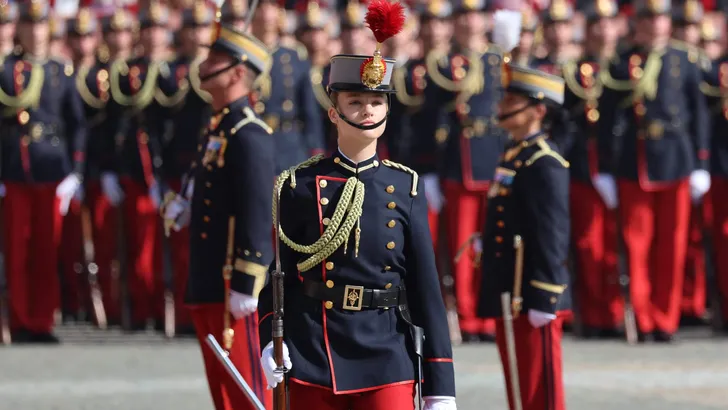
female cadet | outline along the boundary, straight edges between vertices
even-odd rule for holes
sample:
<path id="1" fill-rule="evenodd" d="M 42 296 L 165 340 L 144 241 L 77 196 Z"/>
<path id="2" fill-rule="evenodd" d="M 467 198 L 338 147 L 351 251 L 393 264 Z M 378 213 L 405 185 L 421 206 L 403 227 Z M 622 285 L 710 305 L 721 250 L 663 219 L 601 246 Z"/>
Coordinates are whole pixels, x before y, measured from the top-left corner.
<path id="1" fill-rule="evenodd" d="M 374 0 L 369 6 L 367 22 L 377 38 L 378 46 L 373 56 L 337 55 L 331 59 L 329 92 L 333 105 L 328 114 L 338 133 L 338 150 L 330 157 L 317 156 L 280 174 L 275 188 L 279 194 L 280 228 L 280 261 L 285 274 L 284 362 L 289 369 L 288 378 L 291 409 L 324 409 L 413 410 L 416 379 L 422 379 L 421 392 L 425 401 L 424 410 L 456 410 L 452 353 L 443 301 L 441 297 L 428 223 L 426 200 L 416 173 L 407 167 L 376 157 L 377 140 L 385 129 L 389 106 L 390 80 L 395 61 L 381 56 L 378 48 L 384 40 L 398 32 L 404 20 L 401 5 L 383 0 Z M 269 386 L 274 387 L 284 379 L 275 372 L 271 341 L 272 291 L 269 283 L 261 293 L 259 307 L 262 354 L 261 361 Z M 411 330 L 414 323 L 425 331 L 421 377 L 417 376 L 417 362 Z"/>
<path id="2" fill-rule="evenodd" d="M 503 77 L 505 95 L 499 106 L 499 124 L 512 134 L 512 140 L 499 165 L 489 195 L 487 218 L 483 239 L 483 275 L 478 312 L 481 317 L 502 317 L 501 292 L 512 292 L 513 330 L 522 409 L 564 409 L 561 360 L 562 313 L 569 308 L 570 301 L 566 293 L 568 278 L 566 264 L 569 242 L 569 179 L 568 164 L 558 153 L 553 138 L 563 137 L 561 105 L 564 97 L 564 80 L 542 72 L 514 65 L 505 65 Z M 510 406 L 514 410 L 514 375 L 510 374 L 508 357 L 503 320 L 498 320 L 496 338 L 505 372 Z"/>

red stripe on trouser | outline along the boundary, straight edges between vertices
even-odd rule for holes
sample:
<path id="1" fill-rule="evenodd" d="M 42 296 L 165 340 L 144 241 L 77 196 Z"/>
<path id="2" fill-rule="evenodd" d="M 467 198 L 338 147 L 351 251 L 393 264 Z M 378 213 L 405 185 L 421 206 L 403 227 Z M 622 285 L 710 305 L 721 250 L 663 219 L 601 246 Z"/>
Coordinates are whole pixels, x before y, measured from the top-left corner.
<path id="1" fill-rule="evenodd" d="M 713 287 L 717 286 L 720 294 L 720 303 L 724 320 L 728 321 L 728 252 L 725 250 L 728 249 L 728 206 L 724 206 L 728 203 L 728 178 L 713 177 L 711 184 L 711 189 L 710 193 L 713 206 L 713 243 L 715 251 L 715 266 L 717 283 L 710 283 L 709 286 Z"/>
<path id="2" fill-rule="evenodd" d="M 189 272 L 190 235 L 188 227 L 186 227 L 178 232 L 173 232 L 169 237 L 173 261 L 174 277 L 174 292 L 175 304 L 176 324 L 182 326 L 191 324 L 191 320 L 188 308 L 184 305 L 184 300 Z M 181 181 L 177 180 L 173 181 L 168 181 L 169 187 L 177 193 L 181 188 Z"/>
<path id="3" fill-rule="evenodd" d="M 121 283 L 112 277 L 112 266 L 117 257 L 117 210 L 109 201 L 103 193 L 99 182 L 95 181 L 88 184 L 86 197 L 92 217 L 95 258 L 99 268 L 98 279 L 102 294 L 103 302 L 107 317 L 110 322 L 120 322 L 121 300 Z"/>
<path id="4" fill-rule="evenodd" d="M 684 274 L 690 201 L 689 185 L 687 181 L 681 181 L 672 186 L 652 192 L 646 192 L 640 187 L 638 182 L 619 180 L 618 185 L 620 204 L 620 221 L 629 268 L 631 298 L 639 330 L 646 333 L 656 330 L 672 333 L 677 331 L 680 315 L 680 304 Z"/>
<path id="5" fill-rule="evenodd" d="M 147 187 L 142 183 L 124 178 L 121 182 L 125 195 L 123 206 L 127 253 L 128 287 L 132 313 L 131 317 L 134 324 L 143 324 L 149 317 L 161 321 L 164 316 L 164 285 L 162 276 L 159 234 L 160 224 L 158 212 L 149 196 Z"/>
<path id="6" fill-rule="evenodd" d="M 561 341 L 563 316 L 560 312 L 556 319 L 542 328 L 535 328 L 529 323 L 527 314 L 523 314 L 513 322 L 515 345 L 520 393 L 523 410 L 565 410 L 565 398 L 563 386 Z M 496 322 L 496 340 L 504 372 L 509 408 L 514 410 L 509 363 L 507 353 L 503 321 L 499 318 Z"/>
<path id="7" fill-rule="evenodd" d="M 206 344 L 205 340 L 208 334 L 213 334 L 222 346 L 221 336 L 224 329 L 224 319 L 225 309 L 223 304 L 190 305 L 191 318 L 195 327 L 203 358 L 210 393 L 216 410 L 251 410 L 255 409 L 230 377 L 215 355 Z M 266 389 L 266 382 L 260 364 L 260 352 L 257 327 L 258 317 L 256 313 L 247 318 L 235 321 L 232 317 L 230 322 L 235 334 L 234 341 L 229 353 L 229 358 L 254 392 L 267 409 L 272 408 L 272 390 Z"/>
<path id="8" fill-rule="evenodd" d="M 290 410 L 308 410 L 312 409 L 321 410 L 414 410 L 415 384 L 394 385 L 375 390 L 359 393 L 335 395 L 332 390 L 316 386 L 309 386 L 294 381 L 289 382 Z"/>
<path id="9" fill-rule="evenodd" d="M 682 298 L 681 305 L 681 313 L 687 316 L 700 318 L 705 314 L 706 306 L 706 277 L 705 250 L 703 244 L 703 230 L 708 226 L 702 217 L 706 214 L 704 206 L 702 202 L 691 207 L 686 258 L 686 264 Z M 705 200 L 710 197 L 707 194 Z"/>
<path id="10" fill-rule="evenodd" d="M 623 303 L 617 268 L 617 248 L 616 219 L 614 213 L 607 209 L 598 193 L 590 184 L 572 181 L 570 192 L 571 226 L 577 278 L 576 295 L 583 325 L 606 329 L 615 328 L 622 321 Z"/>
<path id="11" fill-rule="evenodd" d="M 82 235 L 81 224 L 81 203 L 75 200 L 71 202 L 68 214 L 63 218 L 61 239 L 58 254 L 62 278 L 61 287 L 61 301 L 63 311 L 73 314 L 78 312 L 82 308 L 86 309 L 87 301 L 86 294 L 87 296 L 86 278 L 80 276 L 83 271 L 82 267 L 84 262 L 83 257 Z"/>
<path id="12" fill-rule="evenodd" d="M 56 183 L 38 184 L 27 184 L 6 182 L 6 196 L 4 200 L 4 224 L 6 268 L 9 297 L 10 325 L 13 329 L 25 329 L 36 332 L 51 332 L 54 322 L 54 313 L 60 303 L 60 294 L 58 272 L 58 248 L 62 224 L 62 219 L 59 213 L 59 200 L 55 197 Z"/>
<path id="13" fill-rule="evenodd" d="M 458 182 L 445 180 L 442 184 L 446 201 L 444 209 L 447 224 L 449 252 L 452 258 L 459 248 L 476 232 L 481 232 L 484 226 L 486 201 L 486 192 L 470 192 Z M 474 253 L 471 248 L 464 252 L 457 263 L 452 262 L 452 270 L 455 282 L 455 290 L 460 327 L 463 332 L 492 334 L 494 330 L 494 319 L 479 319 L 476 314 L 476 308 L 480 286 L 481 271 L 473 266 Z"/>

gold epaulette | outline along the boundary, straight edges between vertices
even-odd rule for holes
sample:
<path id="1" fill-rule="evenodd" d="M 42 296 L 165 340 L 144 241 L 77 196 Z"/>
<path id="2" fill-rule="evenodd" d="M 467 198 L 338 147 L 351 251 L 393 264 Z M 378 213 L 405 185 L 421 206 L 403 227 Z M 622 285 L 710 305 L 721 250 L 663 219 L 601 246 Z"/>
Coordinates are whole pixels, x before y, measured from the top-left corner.
<path id="1" fill-rule="evenodd" d="M 256 116 L 256 115 L 250 107 L 244 107 L 243 110 L 245 117 L 231 128 L 228 135 L 232 136 L 246 125 L 251 124 L 255 124 L 259 126 L 270 135 L 273 133 L 273 129 L 266 124 L 266 123 Z"/>
<path id="2" fill-rule="evenodd" d="M 395 67 L 392 74 L 392 83 L 394 84 L 396 99 L 404 105 L 410 107 L 420 107 L 424 102 L 424 96 L 420 95 L 412 95 L 407 92 L 406 81 L 406 76 L 408 72 L 408 67 Z"/>
<path id="3" fill-rule="evenodd" d="M 76 88 L 80 96 L 87 106 L 96 109 L 101 109 L 106 106 L 107 101 L 94 95 L 88 87 L 86 80 L 88 76 L 90 69 L 89 67 L 80 67 L 75 78 Z M 107 84 L 108 78 L 103 81 L 103 83 Z"/>
<path id="4" fill-rule="evenodd" d="M 189 67 L 189 71 L 188 75 L 190 84 L 195 93 L 206 103 L 211 103 L 212 99 L 211 95 L 206 91 L 201 88 L 201 80 L 199 74 L 199 69 L 202 59 L 196 59 L 191 63 Z"/>
<path id="5" fill-rule="evenodd" d="M 459 85 L 454 81 L 444 76 L 440 71 L 440 67 L 444 68 L 451 64 L 450 57 L 446 54 L 434 51 L 430 51 L 425 57 L 425 61 L 427 72 L 431 80 L 437 85 L 447 91 L 455 92 L 459 90 Z M 447 64 L 443 67 L 443 62 Z"/>
<path id="6" fill-rule="evenodd" d="M 309 57 L 308 51 L 306 47 L 302 42 L 296 41 L 294 49 L 299 59 L 302 61 L 308 60 L 308 55 Z"/>
<path id="7" fill-rule="evenodd" d="M 324 110 L 329 111 L 327 110 L 333 106 L 332 102 L 323 85 L 323 67 L 313 66 L 312 67 L 309 72 L 310 80 L 312 84 L 314 95 L 318 103 Z"/>
<path id="8" fill-rule="evenodd" d="M 625 92 L 631 90 L 633 86 L 630 80 L 618 80 L 613 78 L 610 71 L 612 66 L 618 64 L 620 61 L 620 57 L 616 54 L 609 62 L 602 67 L 600 67 L 599 78 L 600 82 L 606 87 L 613 90 L 621 92 Z"/>
<path id="9" fill-rule="evenodd" d="M 410 168 L 402 164 L 385 159 L 386 160 L 382 160 L 382 164 L 388 167 L 407 173 L 411 174 L 412 178 L 412 181 L 410 195 L 414 198 L 417 194 L 417 189 L 419 177 L 417 172 Z"/>
<path id="10" fill-rule="evenodd" d="M 570 164 L 557 152 L 552 149 L 544 139 L 539 139 L 537 144 L 540 149 L 531 156 L 524 164 L 525 167 L 528 167 L 532 165 L 539 159 L 548 156 L 552 157 L 558 161 L 564 168 L 569 168 Z"/>
<path id="11" fill-rule="evenodd" d="M 713 86 L 706 82 L 707 81 L 702 81 L 700 85 L 700 89 L 703 94 L 709 97 L 720 98 L 723 96 L 720 87 Z"/>
<path id="12" fill-rule="evenodd" d="M 278 176 L 277 180 L 281 183 L 285 182 L 285 180 L 290 179 L 291 181 L 289 185 L 293 189 L 295 189 L 296 185 L 295 171 L 302 169 L 307 168 L 316 164 L 321 161 L 325 156 L 321 154 L 318 154 L 284 171 Z"/>
<path id="13" fill-rule="evenodd" d="M 702 70 L 706 71 L 710 69 L 712 62 L 704 50 L 696 46 L 680 40 L 675 39 L 671 39 L 669 44 L 673 48 L 687 53 L 688 59 L 691 63 L 698 65 Z"/>
<path id="14" fill-rule="evenodd" d="M 592 74 L 592 76 L 595 80 L 593 87 L 587 89 L 578 82 L 577 76 L 581 74 L 581 69 L 578 65 L 576 60 L 569 60 L 562 65 L 563 76 L 566 84 L 570 91 L 579 98 L 583 100 L 595 100 L 599 98 L 603 91 L 603 85 L 598 74 L 596 75 Z"/>

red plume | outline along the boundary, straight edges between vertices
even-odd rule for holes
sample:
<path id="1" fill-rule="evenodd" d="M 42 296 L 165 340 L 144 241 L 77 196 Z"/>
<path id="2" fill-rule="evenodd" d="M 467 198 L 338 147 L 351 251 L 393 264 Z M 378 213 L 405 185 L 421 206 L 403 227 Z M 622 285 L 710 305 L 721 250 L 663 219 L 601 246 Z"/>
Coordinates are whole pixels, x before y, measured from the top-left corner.
<path id="1" fill-rule="evenodd" d="M 405 20 L 404 9 L 399 2 L 390 2 L 387 0 L 372 0 L 369 5 L 365 20 L 375 37 L 378 43 L 382 43 L 393 36 L 397 34 L 402 30 Z"/>

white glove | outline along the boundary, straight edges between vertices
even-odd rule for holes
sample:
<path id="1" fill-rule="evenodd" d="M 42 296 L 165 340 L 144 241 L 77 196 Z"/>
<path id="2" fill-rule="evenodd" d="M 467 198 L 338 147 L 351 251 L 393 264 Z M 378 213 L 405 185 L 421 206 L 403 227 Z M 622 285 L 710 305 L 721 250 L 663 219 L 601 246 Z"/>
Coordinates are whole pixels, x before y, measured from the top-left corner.
<path id="1" fill-rule="evenodd" d="M 56 190 L 56 195 L 60 200 L 59 211 L 62 216 L 67 215 L 71 201 L 81 185 L 80 178 L 75 174 L 70 174 L 61 181 Z"/>
<path id="2" fill-rule="evenodd" d="M 423 398 L 424 400 L 424 406 L 423 410 L 456 410 L 456 404 L 455 397 L 445 396 L 427 396 Z"/>
<path id="3" fill-rule="evenodd" d="M 477 237 L 477 238 L 473 240 L 473 242 L 472 246 L 473 250 L 476 254 L 478 253 L 482 253 L 483 250 L 482 237 Z"/>
<path id="4" fill-rule="evenodd" d="M 101 184 L 102 190 L 104 194 L 109 201 L 113 206 L 118 206 L 124 198 L 124 193 L 119 183 L 118 177 L 113 173 L 109 172 L 105 172 L 101 174 Z"/>
<path id="5" fill-rule="evenodd" d="M 230 312 L 235 319 L 240 319 L 250 315 L 257 310 L 258 300 L 257 298 L 231 290 L 230 293 L 229 304 Z"/>
<path id="6" fill-rule="evenodd" d="M 699 203 L 704 195 L 707 193 L 710 188 L 711 184 L 711 179 L 710 175 L 708 171 L 702 170 L 694 170 L 690 175 L 689 181 L 690 189 L 691 196 L 693 203 Z"/>
<path id="7" fill-rule="evenodd" d="M 528 318 L 530 323 L 534 328 L 538 328 L 542 327 L 546 325 L 556 318 L 555 314 L 548 313 L 536 310 L 530 309 L 528 312 Z"/>
<path id="8" fill-rule="evenodd" d="M 159 190 L 158 184 L 157 182 L 153 182 L 149 187 L 148 192 L 148 194 L 150 198 L 155 209 L 159 209 L 161 205 L 162 201 L 161 194 Z"/>
<path id="9" fill-rule="evenodd" d="M 191 207 L 189 203 L 179 196 L 176 196 L 174 200 L 171 201 L 165 206 L 163 218 L 166 220 L 175 221 L 171 228 L 178 232 L 190 223 L 191 215 Z"/>
<path id="10" fill-rule="evenodd" d="M 4 184 L 5 183 L 0 183 L 0 198 L 4 198 L 6 195 L 6 188 Z"/>
<path id="11" fill-rule="evenodd" d="M 445 199 L 441 190 L 439 177 L 436 174 L 430 173 L 422 176 L 426 196 L 428 203 L 430 209 L 438 214 L 444 205 Z"/>
<path id="12" fill-rule="evenodd" d="M 184 193 L 185 199 L 189 200 L 187 201 L 191 200 L 192 197 L 194 192 L 194 179 L 190 179 L 188 183 L 186 191 Z"/>
<path id="13" fill-rule="evenodd" d="M 607 174 L 599 173 L 593 181 L 593 185 L 609 210 L 616 209 L 618 204 L 618 198 L 616 182 L 613 176 Z"/>
<path id="14" fill-rule="evenodd" d="M 269 388 L 274 388 L 283 381 L 284 375 L 285 374 L 274 372 L 277 367 L 274 357 L 273 341 L 270 341 L 263 350 L 261 356 L 261 363 L 267 382 Z M 290 370 L 292 367 L 289 351 L 285 342 L 282 343 L 283 354 L 283 365 L 285 368 Z"/>

